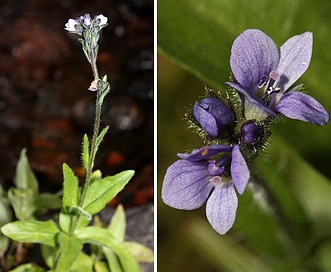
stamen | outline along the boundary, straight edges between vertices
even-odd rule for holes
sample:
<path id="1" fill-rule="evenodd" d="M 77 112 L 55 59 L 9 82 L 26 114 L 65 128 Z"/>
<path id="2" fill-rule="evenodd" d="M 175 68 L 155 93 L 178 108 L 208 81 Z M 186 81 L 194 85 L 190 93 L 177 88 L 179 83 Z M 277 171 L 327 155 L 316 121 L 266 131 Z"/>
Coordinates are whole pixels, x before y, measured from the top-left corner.
<path id="1" fill-rule="evenodd" d="M 260 84 L 259 82 L 258 87 L 260 89 L 264 87 L 266 85 L 268 81 L 268 77 L 265 75 L 263 75 L 260 80 Z"/>

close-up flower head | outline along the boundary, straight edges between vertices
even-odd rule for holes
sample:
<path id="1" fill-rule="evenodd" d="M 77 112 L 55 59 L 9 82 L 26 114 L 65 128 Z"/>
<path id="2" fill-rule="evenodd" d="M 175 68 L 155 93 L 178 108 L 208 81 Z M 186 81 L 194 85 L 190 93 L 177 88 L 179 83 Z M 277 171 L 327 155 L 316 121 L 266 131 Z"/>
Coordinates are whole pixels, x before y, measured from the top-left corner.
<path id="1" fill-rule="evenodd" d="M 181 159 L 176 161 L 168 168 L 164 178 L 162 189 L 162 198 L 165 203 L 170 206 L 177 209 L 192 210 L 201 207 L 206 200 L 207 202 L 206 209 L 207 219 L 215 230 L 221 234 L 225 234 L 232 226 L 235 221 L 238 199 L 236 193 L 243 194 L 245 190 L 250 177 L 250 173 L 246 163 L 237 145 L 233 147 L 218 145 L 206 147 L 196 150 L 189 154 L 177 154 Z M 216 160 L 211 158 L 216 156 L 221 156 Z"/>
<path id="2" fill-rule="evenodd" d="M 280 113 L 291 119 L 297 119 L 319 125 L 325 125 L 329 119 L 328 113 L 318 101 L 312 97 L 291 87 L 307 70 L 311 61 L 313 42 L 313 34 L 309 32 L 294 36 L 287 40 L 279 49 L 275 43 L 270 37 L 260 30 L 256 29 L 248 29 L 238 36 L 232 45 L 230 61 L 231 68 L 236 82 L 227 82 L 227 84 L 237 90 L 243 97 L 246 108 L 253 107 L 250 111 L 255 113 L 253 116 L 248 116 L 248 118 L 258 118 L 262 119 L 268 116 L 276 116 Z"/>

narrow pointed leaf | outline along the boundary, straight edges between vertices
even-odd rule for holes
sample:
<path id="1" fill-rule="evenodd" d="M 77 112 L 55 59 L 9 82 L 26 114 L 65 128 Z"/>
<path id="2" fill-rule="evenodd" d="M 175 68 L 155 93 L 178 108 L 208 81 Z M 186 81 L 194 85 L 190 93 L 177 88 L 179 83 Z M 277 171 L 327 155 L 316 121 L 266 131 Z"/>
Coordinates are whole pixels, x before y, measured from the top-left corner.
<path id="1" fill-rule="evenodd" d="M 30 167 L 26 154 L 27 150 L 24 148 L 21 152 L 19 160 L 17 165 L 16 170 L 14 181 L 15 184 L 18 189 L 31 189 L 33 193 L 33 194 L 37 194 L 39 189 L 38 188 L 38 182 L 35 176 Z"/>
<path id="2" fill-rule="evenodd" d="M 118 241 L 122 242 L 124 241 L 126 226 L 126 220 L 125 213 L 124 209 L 122 205 L 118 205 L 118 206 L 115 212 L 112 217 L 109 225 L 107 229 L 115 236 Z"/>
<path id="3" fill-rule="evenodd" d="M 35 243 L 40 243 L 55 247 L 56 243 L 56 235 L 58 234 L 59 230 L 53 221 L 49 220 L 50 221 L 25 220 L 27 221 L 18 221 L 4 225 L 1 229 L 2 233 L 4 234 L 13 240 L 20 242 Z"/>
<path id="4" fill-rule="evenodd" d="M 90 159 L 89 152 L 89 140 L 87 135 L 85 133 L 83 140 L 82 155 L 82 159 L 85 169 L 87 169 L 89 162 L 89 157 Z"/>
<path id="5" fill-rule="evenodd" d="M 115 272 L 123 272 L 123 269 L 121 265 L 120 261 L 118 257 L 114 251 L 106 247 L 103 247 L 102 250 L 105 255 L 105 256 L 107 260 L 110 271 Z"/>
<path id="6" fill-rule="evenodd" d="M 96 145 L 96 150 L 97 150 L 101 143 L 103 139 L 109 128 L 109 126 L 108 126 L 104 128 L 100 133 L 97 138 Z"/>
<path id="7" fill-rule="evenodd" d="M 127 170 L 113 176 L 108 176 L 99 180 L 95 182 L 88 188 L 86 196 L 83 207 L 84 210 L 92 215 L 98 212 L 105 207 L 105 205 L 119 193 L 130 180 L 134 174 L 134 170 Z"/>

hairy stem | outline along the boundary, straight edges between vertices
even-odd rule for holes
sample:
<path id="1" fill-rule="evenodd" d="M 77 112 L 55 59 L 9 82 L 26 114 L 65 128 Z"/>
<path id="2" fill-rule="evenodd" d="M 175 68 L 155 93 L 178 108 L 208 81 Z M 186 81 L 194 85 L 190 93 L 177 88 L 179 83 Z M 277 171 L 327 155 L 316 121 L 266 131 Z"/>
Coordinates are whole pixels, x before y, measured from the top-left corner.
<path id="1" fill-rule="evenodd" d="M 83 208 L 84 201 L 86 197 L 87 190 L 90 185 L 91 177 L 94 165 L 94 163 L 97 151 L 97 139 L 99 132 L 100 125 L 101 119 L 101 111 L 103 99 L 100 100 L 101 94 L 104 90 L 100 88 L 98 83 L 97 85 L 96 103 L 95 110 L 95 117 L 91 147 L 89 153 L 89 159 L 88 164 L 86 167 L 86 176 L 84 185 L 81 197 L 80 196 L 79 206 Z M 89 61 L 90 62 L 95 82 L 99 80 L 99 75 L 96 63 L 96 59 L 95 50 L 91 50 Z M 79 219 L 81 215 L 74 217 L 70 232 L 73 233 L 77 226 Z"/>

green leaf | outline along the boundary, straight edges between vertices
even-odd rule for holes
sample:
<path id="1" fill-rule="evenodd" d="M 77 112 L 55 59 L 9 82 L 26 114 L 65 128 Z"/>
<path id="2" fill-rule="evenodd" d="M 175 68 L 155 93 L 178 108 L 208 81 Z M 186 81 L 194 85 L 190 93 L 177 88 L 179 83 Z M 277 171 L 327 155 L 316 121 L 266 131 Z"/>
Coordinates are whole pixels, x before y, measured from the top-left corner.
<path id="1" fill-rule="evenodd" d="M 123 243 L 127 246 L 127 247 L 133 256 L 140 262 L 145 262 L 152 263 L 154 260 L 154 254 L 152 250 L 142 244 L 132 241 L 127 241 Z"/>
<path id="2" fill-rule="evenodd" d="M 76 176 L 75 176 L 73 172 L 68 165 L 64 163 L 63 166 L 64 185 L 63 186 L 63 207 L 66 209 L 78 205 L 79 189 L 78 184 L 78 180 Z"/>
<path id="3" fill-rule="evenodd" d="M 119 193 L 130 180 L 134 174 L 134 170 L 127 170 L 113 176 L 108 176 L 101 179 L 93 183 L 87 190 L 86 197 L 83 206 L 83 210 L 93 215 L 103 209 L 107 203 Z"/>
<path id="4" fill-rule="evenodd" d="M 109 225 L 107 228 L 112 234 L 119 242 L 123 242 L 125 237 L 126 224 L 126 220 L 125 213 L 123 206 L 121 205 L 122 204 L 118 205 L 116 210 L 112 217 Z"/>
<path id="5" fill-rule="evenodd" d="M 109 126 L 106 126 L 100 133 L 97 138 L 96 143 L 96 149 L 97 151 L 103 139 L 109 128 Z"/>
<path id="6" fill-rule="evenodd" d="M 87 134 L 84 134 L 83 142 L 82 153 L 82 159 L 85 169 L 89 168 L 88 167 L 89 162 L 90 158 L 89 153 L 89 140 Z"/>
<path id="7" fill-rule="evenodd" d="M 0 198 L 0 227 L 1 227 L 12 220 L 12 214 L 8 204 L 6 200 L 2 198 Z M 9 239 L 6 237 L 0 232 L 0 255 L 5 253 L 7 251 L 9 244 Z"/>
<path id="8" fill-rule="evenodd" d="M 4 225 L 1 229 L 4 235 L 5 235 L 13 240 L 20 242 L 35 243 L 40 243 L 55 247 L 56 243 L 56 236 L 59 232 L 59 230 L 53 221 L 49 220 L 50 221 L 25 220 L 27 221 L 18 221 Z"/>
<path id="9" fill-rule="evenodd" d="M 38 194 L 38 182 L 35 176 L 30 167 L 26 154 L 27 149 L 23 149 L 21 152 L 19 160 L 17 165 L 16 170 L 14 181 L 14 183 L 18 189 L 20 189 L 24 190 L 28 189 L 32 190 L 32 191 L 34 195 Z"/>
<path id="10" fill-rule="evenodd" d="M 29 264 L 24 264 L 19 266 L 12 270 L 9 271 L 11 272 L 43 272 L 47 271 L 43 268 L 35 264 L 27 263 Z"/>
<path id="11" fill-rule="evenodd" d="M 5 253 L 7 250 L 9 246 L 9 239 L 3 235 L 2 234 L 0 231 L 0 255 L 5 255 Z"/>
<path id="12" fill-rule="evenodd" d="M 109 269 L 112 272 L 123 272 L 123 269 L 121 265 L 120 261 L 118 257 L 114 251 L 106 247 L 102 247 L 102 250 L 107 260 Z"/>
<path id="13" fill-rule="evenodd" d="M 35 206 L 37 211 L 44 212 L 53 209 L 61 209 L 62 205 L 60 194 L 43 193 L 35 196 L 34 203 Z"/>
<path id="14" fill-rule="evenodd" d="M 7 199 L 1 198 L 0 199 L 0 227 L 9 222 L 12 220 L 12 215 L 9 204 L 8 203 Z"/>
<path id="15" fill-rule="evenodd" d="M 90 220 L 83 216 L 81 216 L 80 218 L 79 216 L 78 222 L 76 227 L 76 231 L 77 230 L 81 229 L 87 226 L 90 222 Z"/>
<path id="16" fill-rule="evenodd" d="M 104 261 L 97 261 L 99 260 L 95 261 L 94 266 L 94 272 L 109 272 L 108 266 L 106 262 Z M 111 272 L 113 272 L 112 270 Z"/>
<path id="17" fill-rule="evenodd" d="M 93 262 L 92 258 L 88 255 L 82 252 L 80 252 L 76 260 L 73 264 L 70 270 L 70 272 L 82 272 L 80 271 L 88 272 L 92 272 L 93 270 Z"/>
<path id="18" fill-rule="evenodd" d="M 26 220 L 32 218 L 34 213 L 36 209 L 35 204 L 35 195 L 32 189 L 22 189 L 10 188 L 8 192 L 8 198 L 14 210 L 16 218 L 20 220 Z"/>
<path id="19" fill-rule="evenodd" d="M 108 247 L 116 253 L 119 258 L 124 271 L 127 272 L 133 272 L 140 271 L 139 264 L 124 244 L 120 243 L 110 234 L 108 230 L 98 227 L 87 227 L 76 232 L 76 236 L 80 239 L 85 243 L 90 243 L 102 246 Z"/>
<path id="20" fill-rule="evenodd" d="M 77 237 L 73 236 L 71 236 L 62 232 L 60 232 L 58 236 L 58 244 L 60 245 L 60 249 L 59 252 L 60 256 L 58 260 L 57 261 L 56 268 L 55 270 L 59 272 L 66 271 L 71 271 L 70 269 L 78 257 L 82 249 L 83 245 L 83 244 Z"/>
<path id="21" fill-rule="evenodd" d="M 59 225 L 60 227 L 63 232 L 68 233 L 70 232 L 71 225 L 74 218 L 74 216 L 67 211 L 63 209 L 62 209 L 59 215 Z"/>
<path id="22" fill-rule="evenodd" d="M 59 249 L 43 244 L 41 246 L 41 252 L 43 259 L 49 268 L 54 268 L 54 267 L 56 263 L 56 256 Z"/>

